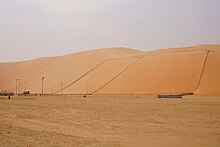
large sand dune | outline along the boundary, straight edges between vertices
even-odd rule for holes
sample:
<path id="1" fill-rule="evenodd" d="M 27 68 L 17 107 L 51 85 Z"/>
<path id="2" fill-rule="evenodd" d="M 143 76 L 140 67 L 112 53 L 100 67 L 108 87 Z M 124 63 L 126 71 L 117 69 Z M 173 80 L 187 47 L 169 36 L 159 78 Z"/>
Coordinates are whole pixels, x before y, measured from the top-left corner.
<path id="1" fill-rule="evenodd" d="M 15 91 L 16 87 L 16 79 L 21 79 L 21 90 L 27 89 L 34 93 L 41 93 L 41 77 L 45 77 L 44 82 L 44 93 L 87 93 L 109 93 L 113 94 L 118 93 L 148 94 L 163 93 L 187 93 L 210 94 L 220 94 L 220 45 L 200 45 L 200 46 L 170 49 L 164 49 L 146 52 L 124 48 L 118 48 L 102 49 L 76 53 L 64 56 L 37 59 L 29 61 L 10 63 L 0 63 L 0 90 Z"/>

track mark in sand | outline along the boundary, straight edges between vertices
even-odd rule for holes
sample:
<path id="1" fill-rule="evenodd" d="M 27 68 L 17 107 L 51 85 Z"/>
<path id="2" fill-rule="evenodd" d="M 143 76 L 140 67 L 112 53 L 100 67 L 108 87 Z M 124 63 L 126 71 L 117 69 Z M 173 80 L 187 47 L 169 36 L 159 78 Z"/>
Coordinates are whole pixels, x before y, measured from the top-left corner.
<path id="1" fill-rule="evenodd" d="M 0 119 L 0 121 L 9 121 L 14 120 L 17 116 L 14 114 L 10 114 L 12 115 L 6 116 L 6 118 Z"/>
<path id="2" fill-rule="evenodd" d="M 64 108 L 62 109 L 54 109 L 54 112 L 57 113 L 69 113 L 73 114 L 78 113 L 78 110 L 76 109 Z"/>
<path id="3" fill-rule="evenodd" d="M 10 122 L 11 125 L 21 127 L 35 131 L 50 132 L 52 132 L 67 135 L 75 136 L 85 138 L 95 138 L 98 140 L 109 140 L 109 138 L 114 138 L 114 140 L 118 140 L 119 141 L 121 140 L 121 136 L 119 135 L 113 135 L 115 136 L 99 133 L 101 132 L 96 132 L 88 130 L 78 128 L 74 126 L 66 126 L 54 123 L 47 122 L 35 120 L 27 119 L 18 119 Z"/>
<path id="4" fill-rule="evenodd" d="M 122 70 L 111 79 L 108 81 L 103 85 L 91 93 L 93 94 L 97 93 L 99 91 L 114 80 L 115 79 L 118 77 L 124 72 L 137 62 L 143 58 L 145 57 L 144 56 L 140 57 L 128 65 Z"/>
<path id="5" fill-rule="evenodd" d="M 66 89 L 74 84 L 80 80 L 91 72 L 104 63 L 107 59 L 105 59 L 99 63 L 89 70 L 82 75 L 76 79 L 74 81 L 63 88 L 62 88 L 54 93 L 55 94 L 56 94 Z"/>

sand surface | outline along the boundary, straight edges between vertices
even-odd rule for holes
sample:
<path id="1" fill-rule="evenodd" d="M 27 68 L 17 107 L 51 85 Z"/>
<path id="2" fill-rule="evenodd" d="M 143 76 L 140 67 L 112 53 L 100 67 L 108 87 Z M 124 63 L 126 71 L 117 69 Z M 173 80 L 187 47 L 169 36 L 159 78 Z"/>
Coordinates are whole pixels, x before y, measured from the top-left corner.
<path id="1" fill-rule="evenodd" d="M 12 92 L 16 92 L 16 79 L 21 79 L 20 86 L 21 91 L 25 90 L 30 90 L 31 93 L 42 93 L 42 82 L 41 78 L 44 77 L 44 93 L 52 93 L 54 92 L 70 94 L 77 93 L 86 93 L 87 91 L 90 93 L 116 93 L 125 94 L 129 93 L 136 94 L 148 94 L 163 93 L 167 94 L 176 93 L 174 94 L 183 93 L 210 94 L 220 94 L 220 45 L 199 45 L 201 46 L 187 47 L 188 48 L 163 49 L 147 52 L 125 48 L 115 48 L 101 49 L 82 52 L 72 54 L 63 56 L 47 58 L 42 58 L 28 61 L 11 63 L 0 63 L 0 91 L 4 90 Z M 65 88 L 64 91 L 60 89 Z"/>
<path id="2" fill-rule="evenodd" d="M 198 146 L 211 147 L 216 147 L 220 146 L 220 98 L 193 98 L 171 99 L 167 99 L 124 97 L 91 97 L 55 96 L 49 97 L 13 97 L 9 100 L 5 97 L 0 97 L 0 147 L 11 146 L 127 146 L 169 146 L 184 146 L 193 147 Z"/>

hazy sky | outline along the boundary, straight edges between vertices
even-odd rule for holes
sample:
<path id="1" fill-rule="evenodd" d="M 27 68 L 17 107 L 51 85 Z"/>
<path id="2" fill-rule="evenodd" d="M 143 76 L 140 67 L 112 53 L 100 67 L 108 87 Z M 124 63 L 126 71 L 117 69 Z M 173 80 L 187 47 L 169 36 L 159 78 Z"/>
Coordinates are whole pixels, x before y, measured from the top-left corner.
<path id="1" fill-rule="evenodd" d="M 89 49 L 112 47 L 127 47 L 145 50 L 163 48 L 187 46 L 202 44 L 220 44 L 220 0 L 0 0 L 0 61 L 12 61 L 23 60 L 46 56 L 62 55 Z"/>

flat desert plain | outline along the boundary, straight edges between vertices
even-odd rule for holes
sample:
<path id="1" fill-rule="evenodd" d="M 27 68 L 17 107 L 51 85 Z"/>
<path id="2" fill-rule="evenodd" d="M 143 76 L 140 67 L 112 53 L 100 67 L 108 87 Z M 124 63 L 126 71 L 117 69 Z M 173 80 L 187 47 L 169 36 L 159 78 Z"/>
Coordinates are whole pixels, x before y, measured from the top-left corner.
<path id="1" fill-rule="evenodd" d="M 11 146 L 79 146 L 130 146 L 170 146 L 193 146 L 191 147 L 199 146 L 214 147 L 220 146 L 220 98 L 193 98 L 171 99 L 143 98 L 127 97 L 98 97 L 92 96 L 88 97 L 58 96 L 45 96 L 41 97 L 13 97 L 10 100 L 5 97 L 0 98 L 0 147 Z"/>

